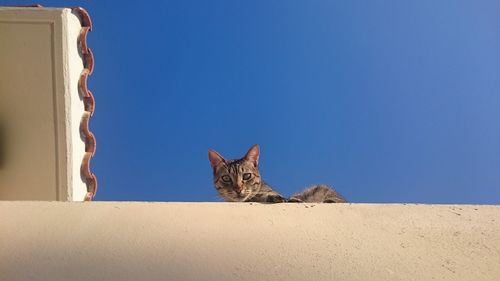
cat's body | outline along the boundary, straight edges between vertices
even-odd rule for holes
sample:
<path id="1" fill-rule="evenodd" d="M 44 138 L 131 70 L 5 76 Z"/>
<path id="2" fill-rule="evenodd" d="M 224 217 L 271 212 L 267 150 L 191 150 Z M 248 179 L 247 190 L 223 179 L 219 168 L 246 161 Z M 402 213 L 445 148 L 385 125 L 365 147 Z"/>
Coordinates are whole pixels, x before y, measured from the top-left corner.
<path id="1" fill-rule="evenodd" d="M 311 202 L 334 203 L 344 203 L 347 201 L 340 194 L 333 189 L 325 185 L 317 185 L 310 187 L 299 193 L 295 193 L 295 194 L 291 196 L 288 202 Z"/>
<path id="2" fill-rule="evenodd" d="M 293 202 L 313 202 L 336 203 L 346 202 L 344 198 L 334 190 L 324 185 L 317 185 L 309 188 L 300 193 L 296 193 L 289 199 L 285 198 L 262 180 L 258 167 L 258 162 L 260 151 L 258 146 L 254 144 L 243 158 L 236 160 L 227 160 L 219 154 L 213 150 L 209 150 L 209 158 L 214 174 L 214 184 L 218 192 L 224 200 L 231 202 L 265 202 L 270 203 Z"/>

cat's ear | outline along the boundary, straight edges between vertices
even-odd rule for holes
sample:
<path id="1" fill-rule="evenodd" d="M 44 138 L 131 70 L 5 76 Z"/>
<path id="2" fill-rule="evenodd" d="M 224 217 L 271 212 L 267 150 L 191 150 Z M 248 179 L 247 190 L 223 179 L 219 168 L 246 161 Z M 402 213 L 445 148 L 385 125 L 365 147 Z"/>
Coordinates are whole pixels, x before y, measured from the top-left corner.
<path id="1" fill-rule="evenodd" d="M 258 163 L 260 152 L 259 146 L 256 144 L 250 148 L 244 158 L 244 159 L 253 163 L 256 168 L 258 165 Z"/>
<path id="2" fill-rule="evenodd" d="M 220 155 L 220 154 L 215 151 L 211 149 L 208 150 L 208 155 L 211 166 L 215 169 L 220 163 L 223 163 L 227 161 Z"/>

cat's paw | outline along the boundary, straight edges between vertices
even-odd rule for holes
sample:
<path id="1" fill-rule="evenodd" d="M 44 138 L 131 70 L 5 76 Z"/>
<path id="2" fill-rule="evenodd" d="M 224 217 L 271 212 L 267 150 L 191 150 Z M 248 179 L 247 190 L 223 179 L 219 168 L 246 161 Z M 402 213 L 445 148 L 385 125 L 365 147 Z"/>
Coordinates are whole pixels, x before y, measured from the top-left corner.
<path id="1" fill-rule="evenodd" d="M 282 203 L 286 202 L 286 199 L 280 195 L 268 195 L 267 198 L 267 202 L 270 203 Z"/>
<path id="2" fill-rule="evenodd" d="M 298 198 L 293 197 L 289 199 L 288 198 L 287 202 L 292 203 L 300 203 L 304 202 L 302 200 Z"/>

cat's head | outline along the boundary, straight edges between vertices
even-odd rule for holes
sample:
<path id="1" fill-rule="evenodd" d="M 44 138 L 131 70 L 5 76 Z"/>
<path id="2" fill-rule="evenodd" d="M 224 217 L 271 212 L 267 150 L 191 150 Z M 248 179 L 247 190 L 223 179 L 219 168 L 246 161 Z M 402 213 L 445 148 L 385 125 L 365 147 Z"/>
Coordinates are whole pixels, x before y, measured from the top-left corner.
<path id="1" fill-rule="evenodd" d="M 209 149 L 208 155 L 214 174 L 214 184 L 218 192 L 226 201 L 235 202 L 242 202 L 252 198 L 255 194 L 259 192 L 261 185 L 261 177 L 258 168 L 258 161 L 260 152 L 258 144 L 251 147 L 243 158 L 236 160 L 227 160 L 214 150 Z"/>

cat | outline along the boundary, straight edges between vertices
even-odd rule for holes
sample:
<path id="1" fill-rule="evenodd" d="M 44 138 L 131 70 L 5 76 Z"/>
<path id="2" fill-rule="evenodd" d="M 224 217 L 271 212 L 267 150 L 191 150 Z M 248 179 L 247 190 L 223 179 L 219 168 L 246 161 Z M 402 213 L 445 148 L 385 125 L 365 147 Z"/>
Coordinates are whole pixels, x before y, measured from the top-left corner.
<path id="1" fill-rule="evenodd" d="M 290 199 L 285 198 L 262 180 L 258 167 L 258 163 L 260 154 L 260 150 L 258 144 L 251 147 L 243 158 L 235 160 L 227 160 L 214 150 L 209 149 L 208 156 L 210 164 L 213 169 L 213 181 L 216 189 L 221 197 L 225 200 L 231 202 L 251 202 L 272 203 L 295 202 L 293 203 L 308 202 L 341 203 L 347 202 L 344 198 L 334 190 L 325 185 L 319 185 L 313 186 L 299 193 L 294 194 Z"/>
<path id="2" fill-rule="evenodd" d="M 286 202 L 286 198 L 272 189 L 269 185 L 264 182 L 261 177 L 258 168 L 258 163 L 260 152 L 258 145 L 254 145 L 249 149 L 247 153 L 243 158 L 236 160 L 227 160 L 214 150 L 209 149 L 208 154 L 209 160 L 214 172 L 214 184 L 218 192 L 224 200 L 231 202 L 256 202 L 279 203 Z"/>

